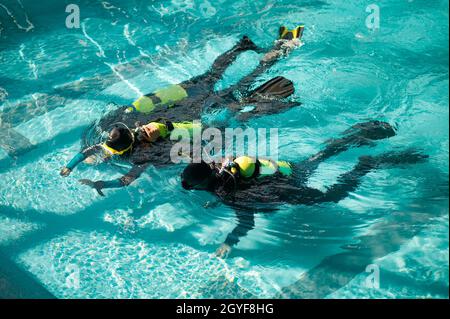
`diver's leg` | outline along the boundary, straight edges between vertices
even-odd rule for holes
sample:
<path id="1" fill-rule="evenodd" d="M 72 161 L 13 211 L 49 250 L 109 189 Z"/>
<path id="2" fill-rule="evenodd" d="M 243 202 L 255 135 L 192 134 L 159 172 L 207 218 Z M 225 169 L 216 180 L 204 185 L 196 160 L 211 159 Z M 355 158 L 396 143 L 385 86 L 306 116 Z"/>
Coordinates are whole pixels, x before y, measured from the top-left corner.
<path id="1" fill-rule="evenodd" d="M 244 77 L 236 84 L 225 90 L 220 94 L 223 96 L 233 94 L 234 91 L 239 91 L 245 95 L 245 92 L 249 90 L 250 86 L 254 83 L 255 79 L 262 74 L 267 70 L 273 66 L 280 58 L 289 54 L 295 47 L 299 45 L 299 39 L 289 40 L 285 40 L 281 39 L 276 41 L 272 49 L 267 52 L 260 61 L 258 65 L 251 73 Z"/>
<path id="2" fill-rule="evenodd" d="M 359 161 L 352 170 L 340 176 L 337 183 L 328 188 L 325 193 L 315 190 L 310 192 L 306 191 L 303 198 L 306 204 L 325 202 L 338 202 L 347 197 L 349 193 L 355 191 L 360 184 L 363 176 L 373 170 L 383 168 L 398 167 L 403 165 L 412 164 L 423 162 L 428 156 L 420 153 L 415 150 L 405 150 L 407 151 L 386 153 L 376 156 L 366 156 L 360 157 Z"/>
<path id="3" fill-rule="evenodd" d="M 341 138 L 333 139 L 326 142 L 326 148 L 318 153 L 295 165 L 299 175 L 297 179 L 300 184 L 305 184 L 307 180 L 322 162 L 333 156 L 345 151 L 351 147 L 370 146 L 374 145 L 372 141 L 391 137 L 396 135 L 394 128 L 389 123 L 378 121 L 371 121 L 367 122 L 361 123 L 352 126 L 351 128 L 343 132 Z"/>
<path id="4" fill-rule="evenodd" d="M 245 51 L 249 50 L 253 50 L 257 51 L 260 49 L 245 35 L 235 46 L 215 59 L 211 68 L 207 72 L 188 81 L 181 84 L 185 89 L 189 89 L 195 87 L 196 85 L 212 87 L 222 76 L 225 71 L 236 59 L 239 54 Z"/>

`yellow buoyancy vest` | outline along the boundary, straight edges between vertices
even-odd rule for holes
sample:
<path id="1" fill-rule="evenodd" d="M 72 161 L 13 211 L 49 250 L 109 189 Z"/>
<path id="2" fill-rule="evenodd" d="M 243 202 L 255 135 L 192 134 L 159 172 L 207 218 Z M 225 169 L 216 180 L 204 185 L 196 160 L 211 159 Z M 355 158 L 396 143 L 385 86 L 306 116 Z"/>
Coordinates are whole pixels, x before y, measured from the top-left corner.
<path id="1" fill-rule="evenodd" d="M 272 175 L 279 171 L 282 175 L 289 176 L 292 174 L 292 169 L 291 164 L 285 161 L 274 161 L 265 159 L 261 159 L 259 160 L 260 164 L 260 172 L 259 172 L 261 176 L 262 176 Z"/>
<path id="2" fill-rule="evenodd" d="M 256 161 L 254 158 L 247 156 L 242 156 L 237 158 L 236 158 L 233 162 L 237 164 L 239 168 L 239 172 L 241 176 L 245 178 L 249 178 L 253 176 L 255 172 L 256 166 Z M 236 169 L 230 171 L 234 174 L 236 171 Z"/>
<path id="3" fill-rule="evenodd" d="M 188 130 L 191 137 L 192 135 L 193 137 L 193 130 L 196 129 L 201 129 L 201 125 L 200 123 L 188 122 L 180 122 L 176 123 L 172 123 L 174 129 L 181 129 Z M 170 135 L 171 132 L 167 126 L 168 125 L 158 122 L 152 122 L 148 124 L 150 124 L 154 126 L 159 130 L 160 134 L 161 137 L 165 138 Z"/>
<path id="4" fill-rule="evenodd" d="M 257 166 L 256 161 L 254 158 L 247 156 L 243 156 L 236 158 L 233 162 L 237 164 L 239 168 L 239 172 L 241 176 L 245 178 L 249 178 L 254 177 L 255 173 L 259 176 L 265 176 L 272 175 L 278 172 L 286 176 L 290 176 L 292 173 L 292 169 L 291 164 L 285 161 L 274 161 L 266 159 L 259 159 L 259 172 L 255 172 Z M 235 167 L 230 170 L 234 174 L 238 171 Z"/>
<path id="5" fill-rule="evenodd" d="M 173 106 L 173 104 L 187 97 L 188 95 L 186 91 L 182 86 L 178 85 L 173 85 L 157 91 L 153 94 L 158 98 L 159 98 L 160 102 L 154 103 L 151 97 L 147 96 L 143 96 L 139 98 L 134 102 L 132 104 L 135 110 L 139 112 L 146 113 L 151 113 L 157 106 L 166 105 L 169 107 Z"/>

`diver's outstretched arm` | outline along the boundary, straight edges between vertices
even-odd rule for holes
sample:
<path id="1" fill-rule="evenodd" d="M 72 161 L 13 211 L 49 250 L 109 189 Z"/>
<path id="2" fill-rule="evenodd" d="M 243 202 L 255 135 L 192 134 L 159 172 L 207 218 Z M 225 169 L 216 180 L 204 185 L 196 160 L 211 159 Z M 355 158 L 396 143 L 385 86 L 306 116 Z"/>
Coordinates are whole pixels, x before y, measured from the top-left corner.
<path id="1" fill-rule="evenodd" d="M 227 237 L 222 246 L 218 249 L 216 253 L 218 256 L 223 258 L 227 256 L 231 250 L 231 248 L 239 242 L 242 237 L 246 236 L 249 231 L 253 229 L 255 225 L 254 218 L 255 211 L 252 210 L 236 209 L 237 225 Z"/>
<path id="2" fill-rule="evenodd" d="M 129 185 L 138 178 L 146 169 L 150 165 L 149 163 L 145 163 L 140 165 L 134 165 L 130 171 L 125 175 L 118 179 L 107 181 L 94 181 L 87 179 L 80 179 L 80 183 L 91 187 L 95 189 L 100 194 L 98 195 L 104 196 L 103 189 L 110 188 L 119 188 L 124 187 Z"/>
<path id="3" fill-rule="evenodd" d="M 66 166 L 61 169 L 60 174 L 61 176 L 65 177 L 69 175 L 78 164 L 85 160 L 85 159 L 102 151 L 102 146 L 99 144 L 87 148 L 80 152 L 75 155 L 72 159 Z"/>

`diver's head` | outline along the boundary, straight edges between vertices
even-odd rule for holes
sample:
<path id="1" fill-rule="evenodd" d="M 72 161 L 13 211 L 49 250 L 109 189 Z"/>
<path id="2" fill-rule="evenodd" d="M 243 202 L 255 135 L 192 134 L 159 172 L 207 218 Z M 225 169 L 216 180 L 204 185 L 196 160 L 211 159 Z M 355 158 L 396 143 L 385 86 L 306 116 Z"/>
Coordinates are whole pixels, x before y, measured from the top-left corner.
<path id="1" fill-rule="evenodd" d="M 213 167 L 203 161 L 200 163 L 191 163 L 186 167 L 181 175 L 182 183 L 182 187 L 187 190 L 193 190 L 191 189 L 202 190 L 206 190 L 210 188 L 216 177 L 215 171 Z"/>
<path id="2" fill-rule="evenodd" d="M 120 153 L 130 149 L 134 141 L 134 137 L 131 131 L 126 127 L 115 126 L 109 133 L 108 137 L 105 143 L 108 147 Z"/>

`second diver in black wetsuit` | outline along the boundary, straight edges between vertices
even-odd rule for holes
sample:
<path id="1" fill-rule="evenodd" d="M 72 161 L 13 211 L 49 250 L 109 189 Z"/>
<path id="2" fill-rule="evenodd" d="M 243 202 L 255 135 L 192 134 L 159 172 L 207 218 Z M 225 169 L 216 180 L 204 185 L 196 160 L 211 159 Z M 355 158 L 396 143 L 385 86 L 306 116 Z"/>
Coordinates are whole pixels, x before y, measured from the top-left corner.
<path id="1" fill-rule="evenodd" d="M 214 85 L 221 77 L 226 69 L 237 57 L 242 52 L 248 50 L 260 51 L 248 37 L 244 37 L 237 45 L 217 58 L 208 72 L 195 78 L 141 97 L 130 105 L 121 107 L 104 117 L 93 127 L 95 131 L 109 132 L 108 139 L 104 142 L 98 140 L 94 143 L 84 140 L 84 149 L 73 158 L 60 172 L 61 176 L 68 176 L 78 164 L 84 161 L 92 162 L 95 155 L 103 161 L 113 158 L 125 158 L 132 164 L 131 170 L 119 179 L 108 181 L 92 181 L 84 178 L 80 182 L 97 190 L 99 194 L 103 195 L 102 189 L 127 186 L 141 175 L 149 165 L 161 166 L 171 164 L 170 151 L 174 142 L 168 138 L 172 130 L 178 127 L 190 130 L 194 129 L 193 120 L 199 120 L 205 104 L 209 107 L 225 106 L 237 114 L 240 119 L 244 120 L 251 116 L 257 116 L 278 113 L 301 103 L 282 100 L 294 94 L 294 87 L 292 82 L 280 76 L 273 78 L 254 90 L 249 89 L 256 78 L 269 68 L 281 57 L 288 54 L 292 50 L 299 45 L 303 30 L 303 25 L 292 30 L 281 27 L 279 37 L 273 48 L 266 53 L 255 70 L 236 84 L 225 90 L 214 93 Z M 243 113 L 239 112 L 248 104 L 255 106 L 251 111 Z M 241 91 L 240 97 L 236 96 L 236 91 Z"/>
<path id="2" fill-rule="evenodd" d="M 136 122 L 146 123 L 158 117 L 163 117 L 175 122 L 197 120 L 205 107 L 221 107 L 225 106 L 232 111 L 238 112 L 250 104 L 255 105 L 255 109 L 248 113 L 255 116 L 277 113 L 301 104 L 297 102 L 282 101 L 294 93 L 294 88 L 292 82 L 280 76 L 268 81 L 265 85 L 260 87 L 260 92 L 250 91 L 250 86 L 255 83 L 255 79 L 275 64 L 280 58 L 289 54 L 293 49 L 301 44 L 304 26 L 299 26 L 292 30 L 281 27 L 279 31 L 279 39 L 275 41 L 273 47 L 266 52 L 255 69 L 236 84 L 225 90 L 214 92 L 214 86 L 221 78 L 226 70 L 242 52 L 252 50 L 259 53 L 264 51 L 254 44 L 246 35 L 232 48 L 218 57 L 213 63 L 212 67 L 205 73 L 181 83 L 164 88 L 143 96 L 139 98 L 130 105 L 120 107 L 100 120 L 96 125 L 105 132 L 113 123 L 121 122 L 132 128 Z M 239 116 L 245 117 L 244 113 Z"/>
<path id="3" fill-rule="evenodd" d="M 344 151 L 353 146 L 373 145 L 372 141 L 387 138 L 395 135 L 395 131 L 388 123 L 375 121 L 355 125 L 340 138 L 329 141 L 325 149 L 301 162 L 296 164 L 292 164 L 282 161 L 277 162 L 265 159 L 257 159 L 246 156 L 226 160 L 221 163 L 193 163 L 188 165 L 182 173 L 182 187 L 188 190 L 204 190 L 214 193 L 225 203 L 235 208 L 238 221 L 237 225 L 217 251 L 217 256 L 226 257 L 234 245 L 254 227 L 254 214 L 263 211 L 276 210 L 278 206 L 284 203 L 310 205 L 328 202 L 338 202 L 346 197 L 349 193 L 355 190 L 361 182 L 362 177 L 371 171 L 377 169 L 421 162 L 428 157 L 414 150 L 386 153 L 375 156 L 362 156 L 352 170 L 340 176 L 337 184 L 330 186 L 325 192 L 306 186 L 308 179 L 321 162 Z"/>

